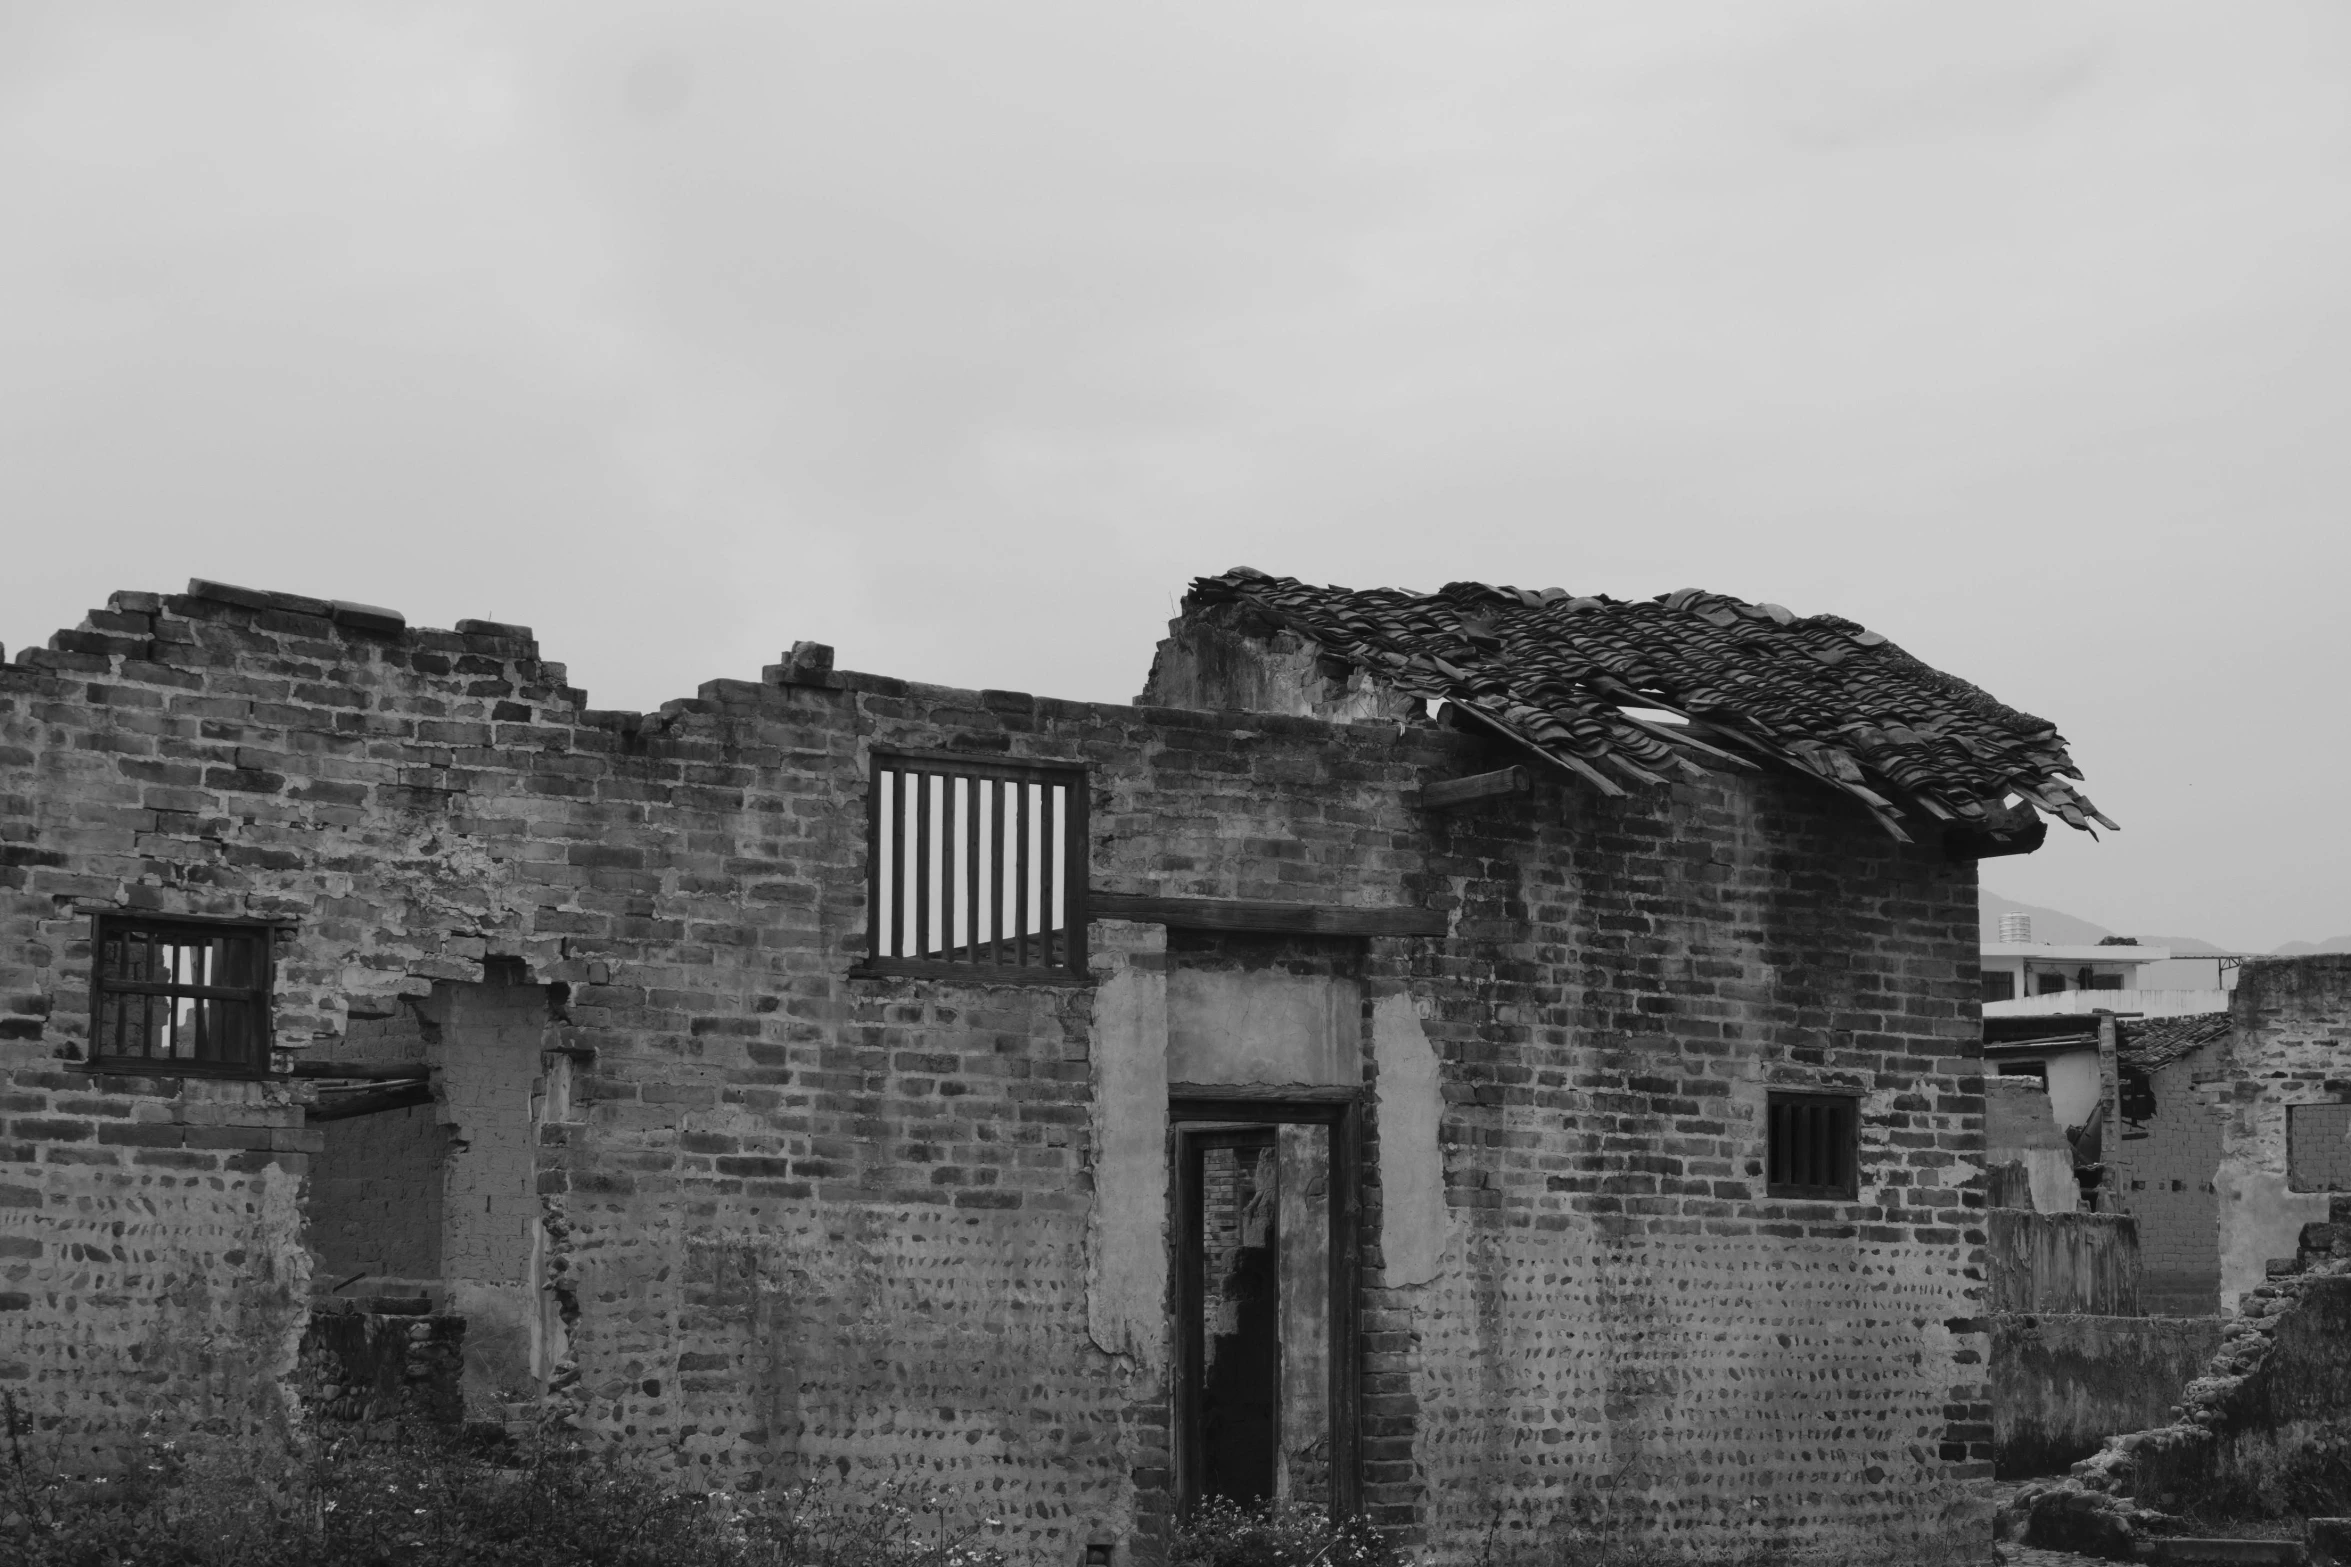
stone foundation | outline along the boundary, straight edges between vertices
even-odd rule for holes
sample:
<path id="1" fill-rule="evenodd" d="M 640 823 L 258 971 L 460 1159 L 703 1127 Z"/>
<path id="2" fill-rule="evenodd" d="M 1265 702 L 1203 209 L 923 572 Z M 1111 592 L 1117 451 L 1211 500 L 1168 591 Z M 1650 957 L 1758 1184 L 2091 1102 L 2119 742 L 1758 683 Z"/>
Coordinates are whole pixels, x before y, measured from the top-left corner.
<path id="1" fill-rule="evenodd" d="M 464 1318 L 449 1314 L 391 1314 L 327 1307 L 313 1311 L 302 1340 L 295 1378 L 296 1392 L 307 1415 L 322 1432 L 350 1430 L 373 1440 L 389 1440 L 408 1426 L 455 1427 L 465 1415 L 462 1388 Z"/>

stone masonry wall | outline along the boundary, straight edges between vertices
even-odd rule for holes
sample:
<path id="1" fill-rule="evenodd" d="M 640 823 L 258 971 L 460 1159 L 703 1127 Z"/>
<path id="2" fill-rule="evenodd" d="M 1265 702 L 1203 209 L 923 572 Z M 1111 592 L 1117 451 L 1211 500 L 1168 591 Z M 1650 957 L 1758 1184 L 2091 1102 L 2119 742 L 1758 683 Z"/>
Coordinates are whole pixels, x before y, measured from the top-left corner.
<path id="1" fill-rule="evenodd" d="M 464 1415 L 461 1383 L 465 1318 L 449 1314 L 381 1314 L 330 1305 L 312 1311 L 301 1344 L 294 1388 L 310 1421 L 336 1434 L 356 1434 L 367 1440 L 396 1441 L 414 1437 L 416 1426 L 454 1427 Z"/>
<path id="2" fill-rule="evenodd" d="M 1817 786 L 1776 776 L 1715 778 L 1618 801 L 1546 782 L 1532 798 L 1425 816 L 1410 801 L 1421 782 L 1493 764 L 1483 744 L 1407 718 L 1364 723 L 1077 704 L 784 666 L 644 715 L 593 711 L 520 629 L 480 621 L 428 632 L 352 606 L 223 590 L 177 597 L 128 594 L 0 675 L 0 1240 L 0 1374 L 45 1421 L 94 1448 L 205 1389 L 207 1418 L 279 1419 L 308 1293 L 297 1190 L 311 1148 L 289 1087 L 88 1075 L 89 913 L 123 908 L 279 920 L 277 1043 L 330 1054 L 354 1027 L 449 986 L 562 987 L 561 1010 L 508 1028 L 537 1205 L 507 1230 L 533 1371 L 576 1401 L 583 1421 L 695 1484 L 773 1483 L 824 1471 L 931 1478 L 996 1517 L 1015 1556 L 1066 1560 L 1097 1538 L 1151 1561 L 1168 1514 L 1167 1392 L 1151 1356 L 1105 1352 L 1089 1333 L 1096 985 L 853 978 L 864 937 L 864 791 L 874 742 L 1085 762 L 1092 773 L 1094 885 L 1120 892 L 1446 909 L 1452 936 L 1364 943 L 1364 1011 L 1404 998 L 1436 1062 L 1444 1204 L 1429 1269 L 1391 1287 L 1372 1243 L 1361 1293 L 1364 1496 L 1382 1523 L 1456 1549 L 1483 1530 L 1639 1532 L 1697 1548 L 1774 1539 L 1858 1557 L 1948 1524 L 1989 1469 L 1973 869 L 1895 842 Z M 1769 1086 L 1850 1088 L 1864 1103 L 1864 1191 L 1855 1203 L 1772 1200 L 1761 1191 L 1762 1097 Z M 1360 1193 L 1367 1236 L 1382 1236 L 1376 1139 Z M 1156 960 L 1148 948 L 1108 945 L 1094 981 Z M 574 1063 L 563 1116 L 540 1105 L 558 1063 Z"/>

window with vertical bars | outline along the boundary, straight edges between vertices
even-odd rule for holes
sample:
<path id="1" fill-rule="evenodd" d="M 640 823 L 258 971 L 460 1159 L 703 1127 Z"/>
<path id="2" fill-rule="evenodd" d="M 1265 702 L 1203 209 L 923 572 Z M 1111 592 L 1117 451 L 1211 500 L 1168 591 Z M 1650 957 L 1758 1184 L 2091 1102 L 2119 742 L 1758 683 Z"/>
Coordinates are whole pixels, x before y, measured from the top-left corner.
<path id="1" fill-rule="evenodd" d="M 105 915 L 95 918 L 93 936 L 92 1061 L 97 1065 L 234 1073 L 262 1073 L 268 1069 L 271 1038 L 269 926 Z"/>
<path id="2" fill-rule="evenodd" d="M 1767 1095 L 1767 1194 L 1773 1197 L 1822 1198 L 1852 1198 L 1858 1195 L 1858 1101 L 1852 1096 L 1772 1092 Z"/>
<path id="3" fill-rule="evenodd" d="M 1085 973 L 1088 787 L 1082 767 L 976 758 L 944 753 L 876 750 L 869 801 L 869 971 L 943 975 L 1071 977 Z"/>

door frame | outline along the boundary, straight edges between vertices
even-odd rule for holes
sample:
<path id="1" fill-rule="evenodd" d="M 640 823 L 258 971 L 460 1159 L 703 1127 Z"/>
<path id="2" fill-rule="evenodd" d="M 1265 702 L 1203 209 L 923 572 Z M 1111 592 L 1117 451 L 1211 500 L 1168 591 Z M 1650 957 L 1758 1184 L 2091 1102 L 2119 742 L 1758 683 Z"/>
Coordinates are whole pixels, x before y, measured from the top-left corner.
<path id="1" fill-rule="evenodd" d="M 1172 1205 L 1171 1428 L 1175 1502 L 1180 1517 L 1198 1503 L 1198 1485 L 1204 1470 L 1203 1434 L 1198 1416 L 1203 1350 L 1199 1305 L 1204 1283 L 1198 1249 L 1191 1242 L 1202 1221 L 1190 1168 L 1195 1140 L 1184 1128 L 1202 1123 L 1255 1126 L 1318 1125 L 1329 1127 L 1330 1303 L 1329 1370 L 1330 1507 L 1334 1517 L 1353 1517 L 1361 1508 L 1359 1412 L 1360 1394 L 1359 1308 L 1362 1091 L 1350 1088 L 1325 1089 L 1176 1084 L 1170 1089 L 1168 1142 Z"/>

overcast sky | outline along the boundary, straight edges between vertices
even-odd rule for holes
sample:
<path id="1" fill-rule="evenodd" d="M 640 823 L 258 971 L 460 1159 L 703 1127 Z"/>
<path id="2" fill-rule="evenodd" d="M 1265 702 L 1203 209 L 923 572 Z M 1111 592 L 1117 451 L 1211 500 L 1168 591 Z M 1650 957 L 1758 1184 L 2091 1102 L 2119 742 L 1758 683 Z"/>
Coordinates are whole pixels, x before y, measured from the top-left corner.
<path id="1" fill-rule="evenodd" d="M 474 615 L 529 623 L 599 706 L 649 707 L 817 638 L 850 666 L 939 682 L 1128 700 L 1187 578 L 1240 563 L 1318 581 L 1432 589 L 1455 577 L 1639 597 L 1688 585 L 1853 617 L 2061 727 L 2120 833 L 2096 844 L 2059 826 L 2040 855 L 1987 866 L 1986 885 L 2126 931 L 2171 931 L 2254 948 L 2351 931 L 2343 649 L 2351 569 L 2351 8 L 2336 0 L 1891 0 L 1475 4 L 774 0 L 760 5 L 0 1 L 0 643 L 38 643 L 119 587 L 176 589 L 192 575 L 388 604 L 429 625 Z"/>

